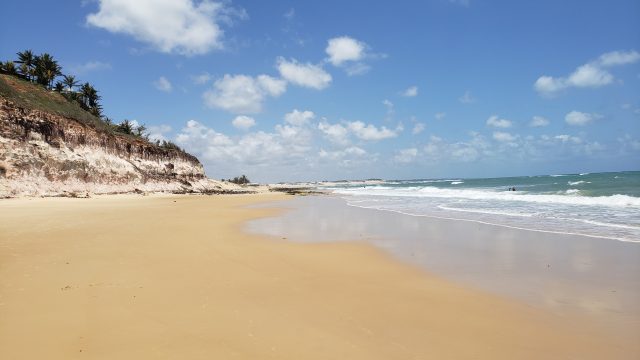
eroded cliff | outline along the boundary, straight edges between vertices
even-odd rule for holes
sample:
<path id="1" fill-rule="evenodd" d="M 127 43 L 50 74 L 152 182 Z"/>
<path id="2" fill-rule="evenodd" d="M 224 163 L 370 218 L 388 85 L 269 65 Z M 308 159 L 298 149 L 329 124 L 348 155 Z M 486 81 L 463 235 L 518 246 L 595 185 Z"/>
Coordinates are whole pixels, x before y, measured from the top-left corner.
<path id="1" fill-rule="evenodd" d="M 223 192 L 229 189 L 219 182 L 206 178 L 203 167 L 196 157 L 182 151 L 157 146 L 141 138 L 106 130 L 84 119 L 80 120 L 58 113 L 33 106 L 25 107 L 19 92 L 32 96 L 49 97 L 56 101 L 67 101 L 59 95 L 45 90 L 28 87 L 22 89 L 8 88 L 19 95 L 0 91 L 0 197 L 29 196 L 54 196 L 59 195 L 82 196 L 89 194 L 122 193 L 138 191 L 195 192 Z M 4 86 L 11 86 L 11 79 L 3 75 Z M 43 92 L 34 96 L 33 92 Z"/>

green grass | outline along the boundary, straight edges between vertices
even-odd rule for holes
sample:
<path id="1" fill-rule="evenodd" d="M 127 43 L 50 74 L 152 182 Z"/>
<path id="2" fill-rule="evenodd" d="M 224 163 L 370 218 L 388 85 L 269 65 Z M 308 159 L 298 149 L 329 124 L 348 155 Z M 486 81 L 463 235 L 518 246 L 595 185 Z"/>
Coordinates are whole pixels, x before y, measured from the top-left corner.
<path id="1" fill-rule="evenodd" d="M 0 96 L 4 97 L 18 106 L 30 110 L 37 110 L 69 118 L 93 128 L 100 132 L 107 133 L 112 135 L 145 142 L 150 146 L 162 149 L 169 152 L 181 153 L 197 159 L 180 148 L 176 145 L 170 142 L 163 146 L 158 146 L 142 137 L 117 131 L 116 127 L 107 123 L 80 107 L 78 103 L 68 99 L 58 92 L 48 90 L 42 86 L 14 76 L 4 74 L 0 74 Z"/>
<path id="2" fill-rule="evenodd" d="M 73 119 L 101 131 L 113 133 L 113 129 L 107 124 L 97 117 L 81 108 L 79 104 L 74 101 L 70 101 L 59 93 L 47 89 L 41 86 L 19 78 L 14 76 L 0 74 L 0 95 L 15 103 L 17 106 L 32 110 L 39 110 Z"/>

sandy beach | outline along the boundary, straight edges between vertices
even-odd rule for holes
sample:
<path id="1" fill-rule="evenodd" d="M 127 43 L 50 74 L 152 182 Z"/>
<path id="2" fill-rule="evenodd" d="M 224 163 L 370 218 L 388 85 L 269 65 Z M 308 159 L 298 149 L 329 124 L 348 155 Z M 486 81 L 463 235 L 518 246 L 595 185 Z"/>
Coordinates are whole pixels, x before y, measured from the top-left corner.
<path id="1" fill-rule="evenodd" d="M 277 215 L 281 210 L 250 205 L 285 199 L 284 195 L 265 194 L 217 196 L 110 196 L 88 199 L 53 198 L 4 200 L 0 202 L 0 358 L 5 359 L 235 359 L 616 359 L 635 358 L 639 348 L 611 335 L 587 319 L 571 314 L 559 315 L 519 301 L 468 288 L 399 261 L 371 245 L 360 242 L 302 243 L 244 233 L 243 228 L 247 220 Z"/>

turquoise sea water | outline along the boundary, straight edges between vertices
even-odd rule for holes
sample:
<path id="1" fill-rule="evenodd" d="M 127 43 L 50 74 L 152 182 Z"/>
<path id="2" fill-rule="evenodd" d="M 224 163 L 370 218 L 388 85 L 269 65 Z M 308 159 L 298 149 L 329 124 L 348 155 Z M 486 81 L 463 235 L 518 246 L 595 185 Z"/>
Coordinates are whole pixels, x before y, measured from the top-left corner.
<path id="1" fill-rule="evenodd" d="M 345 182 L 327 188 L 345 198 L 349 205 L 397 212 L 414 216 L 429 216 L 479 222 L 530 230 L 584 235 L 640 243 L 640 170 L 626 172 L 565 174 L 498 178 L 474 179 L 453 178 L 443 179 L 388 180 L 373 184 Z"/>

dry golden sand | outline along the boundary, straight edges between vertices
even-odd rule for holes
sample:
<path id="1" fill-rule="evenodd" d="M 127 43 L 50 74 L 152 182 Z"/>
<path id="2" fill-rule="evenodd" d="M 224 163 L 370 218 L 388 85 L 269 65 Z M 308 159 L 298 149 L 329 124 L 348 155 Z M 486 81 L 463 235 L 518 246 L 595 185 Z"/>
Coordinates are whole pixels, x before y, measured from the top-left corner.
<path id="1" fill-rule="evenodd" d="M 528 306 L 460 287 L 394 261 L 380 251 L 362 244 L 297 244 L 249 235 L 241 232 L 241 224 L 248 219 L 272 214 L 276 211 L 244 207 L 260 201 L 280 199 L 282 195 L 245 195 L 241 196 L 107 197 L 88 199 L 29 199 L 0 201 L 0 359 L 398 359 L 628 359 L 638 350 L 624 347 L 576 319 L 561 318 Z"/>

